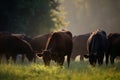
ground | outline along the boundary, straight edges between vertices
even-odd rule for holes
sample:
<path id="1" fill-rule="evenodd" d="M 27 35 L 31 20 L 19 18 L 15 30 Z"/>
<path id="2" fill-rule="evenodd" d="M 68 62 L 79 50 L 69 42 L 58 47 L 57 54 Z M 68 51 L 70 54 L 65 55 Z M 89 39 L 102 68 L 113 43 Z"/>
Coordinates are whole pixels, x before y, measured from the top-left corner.
<path id="1" fill-rule="evenodd" d="M 35 63 L 24 63 L 22 64 L 18 63 L 14 64 L 12 63 L 8 64 L 4 63 L 0 64 L 0 80 L 120 80 L 120 62 L 116 61 L 115 65 L 110 65 L 110 63 L 107 67 L 104 63 L 102 66 L 98 66 L 98 65 L 94 67 L 90 66 L 88 62 L 88 61 L 81 62 L 77 61 L 72 61 L 70 65 L 70 68 L 67 68 L 67 64 L 66 61 L 63 67 L 58 67 L 53 61 L 50 67 L 45 67 L 42 61 L 39 62 Z"/>

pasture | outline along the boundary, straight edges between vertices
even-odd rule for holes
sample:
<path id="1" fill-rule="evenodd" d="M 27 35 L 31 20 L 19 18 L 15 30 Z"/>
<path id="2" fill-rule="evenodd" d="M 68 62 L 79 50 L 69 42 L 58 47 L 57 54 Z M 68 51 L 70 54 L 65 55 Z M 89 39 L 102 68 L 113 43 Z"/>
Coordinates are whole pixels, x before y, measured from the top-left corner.
<path id="1" fill-rule="evenodd" d="M 120 80 L 120 62 L 118 61 L 116 61 L 115 65 L 110 65 L 106 66 L 105 63 L 101 66 L 96 65 L 96 67 L 94 67 L 90 66 L 87 60 L 83 62 L 84 61 L 78 62 L 80 61 L 71 61 L 70 68 L 67 68 L 67 63 L 65 62 L 63 67 L 59 67 L 53 62 L 52 62 L 50 67 L 45 67 L 42 60 L 38 61 L 36 62 L 38 63 L 26 63 L 20 64 L 19 62 L 15 64 L 12 63 L 8 64 L 4 63 L 0 64 L 0 80 Z"/>

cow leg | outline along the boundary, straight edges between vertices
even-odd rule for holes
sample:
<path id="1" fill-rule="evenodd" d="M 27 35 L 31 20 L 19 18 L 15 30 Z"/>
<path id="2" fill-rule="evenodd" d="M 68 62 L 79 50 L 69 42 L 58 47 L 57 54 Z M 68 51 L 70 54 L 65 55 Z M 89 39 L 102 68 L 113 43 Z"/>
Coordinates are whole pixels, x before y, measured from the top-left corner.
<path id="1" fill-rule="evenodd" d="M 36 53 L 34 56 L 34 63 L 36 63 Z"/>
<path id="2" fill-rule="evenodd" d="M 9 63 L 10 55 L 7 54 L 5 55 L 6 57 L 7 65 Z"/>
<path id="3" fill-rule="evenodd" d="M 103 64 L 104 52 L 99 52 L 98 59 L 98 64 L 101 65 Z"/>
<path id="4" fill-rule="evenodd" d="M 74 61 L 77 55 L 71 55 L 71 60 L 73 60 Z"/>
<path id="5" fill-rule="evenodd" d="M 110 58 L 111 64 L 115 64 L 114 63 L 115 56 L 111 55 Z"/>
<path id="6" fill-rule="evenodd" d="M 16 56 L 18 56 L 14 54 L 13 56 L 12 54 L 12 59 L 14 62 L 15 64 L 16 62 Z"/>
<path id="7" fill-rule="evenodd" d="M 43 59 L 45 66 L 50 66 L 50 63 L 51 59 L 52 58 L 48 59 L 45 57 L 43 57 Z"/>
<path id="8" fill-rule="evenodd" d="M 108 65 L 109 61 L 109 54 L 107 53 L 105 54 L 106 60 L 106 65 Z"/>
<path id="9" fill-rule="evenodd" d="M 64 60 L 65 59 L 64 56 L 60 56 L 62 57 L 59 57 L 57 61 L 57 65 L 62 66 L 63 66 Z"/>
<path id="10" fill-rule="evenodd" d="M 25 56 L 23 53 L 22 58 L 22 64 L 24 62 Z"/>
<path id="11" fill-rule="evenodd" d="M 67 56 L 67 60 L 68 66 L 69 69 L 70 62 L 71 52 L 72 52 L 71 50 Z"/>
<path id="12" fill-rule="evenodd" d="M 0 64 L 2 59 L 2 54 L 0 54 Z"/>
<path id="13" fill-rule="evenodd" d="M 80 55 L 80 61 L 84 61 L 84 56 L 82 55 Z"/>
<path id="14" fill-rule="evenodd" d="M 64 60 L 66 58 L 62 57 L 61 58 L 60 66 L 63 66 Z"/>

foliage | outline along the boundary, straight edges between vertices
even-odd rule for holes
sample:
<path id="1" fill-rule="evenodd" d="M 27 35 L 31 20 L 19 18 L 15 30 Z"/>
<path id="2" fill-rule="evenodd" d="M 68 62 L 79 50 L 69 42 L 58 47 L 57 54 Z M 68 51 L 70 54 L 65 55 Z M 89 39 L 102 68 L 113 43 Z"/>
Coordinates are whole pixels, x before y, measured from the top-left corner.
<path id="1" fill-rule="evenodd" d="M 59 7 L 61 7 L 60 2 L 62 0 L 58 1 L 60 0 L 1 0 L 0 3 L 1 7 L 0 5 L 0 22 L 1 20 L 0 25 L 0 31 L 7 31 L 19 33 L 25 33 L 33 35 L 40 33 L 44 33 L 48 32 L 52 29 L 60 28 L 66 25 L 63 25 L 66 23 L 63 17 L 64 17 L 64 10 Z M 57 20 L 52 20 L 55 19 Z"/>

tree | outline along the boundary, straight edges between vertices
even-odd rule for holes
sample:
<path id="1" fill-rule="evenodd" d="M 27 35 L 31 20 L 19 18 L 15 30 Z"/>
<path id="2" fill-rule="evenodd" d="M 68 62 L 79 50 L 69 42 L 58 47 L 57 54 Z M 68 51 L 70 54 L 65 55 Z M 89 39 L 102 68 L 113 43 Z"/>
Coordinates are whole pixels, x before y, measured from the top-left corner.
<path id="1" fill-rule="evenodd" d="M 64 11 L 65 10 L 61 9 L 60 1 L 58 0 L 1 0 L 0 3 L 0 31 L 6 31 L 18 33 L 25 33 L 31 35 L 42 34 L 48 32 L 52 31 L 51 30 L 60 28 L 64 26 L 66 26 L 66 24 L 64 16 Z"/>

